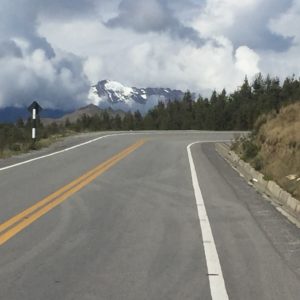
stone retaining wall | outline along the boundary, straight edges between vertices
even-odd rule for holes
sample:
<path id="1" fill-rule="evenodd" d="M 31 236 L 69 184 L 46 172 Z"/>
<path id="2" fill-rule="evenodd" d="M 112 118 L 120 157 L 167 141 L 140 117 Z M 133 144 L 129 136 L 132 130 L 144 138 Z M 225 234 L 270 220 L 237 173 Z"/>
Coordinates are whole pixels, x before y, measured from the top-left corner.
<path id="1" fill-rule="evenodd" d="M 228 145 L 221 143 L 217 143 L 216 148 L 217 152 L 234 166 L 238 171 L 241 174 L 249 181 L 254 185 L 256 189 L 262 193 L 266 194 L 285 208 L 289 212 L 299 220 L 300 220 L 300 201 L 296 199 L 290 194 L 284 190 L 277 184 L 273 181 L 269 181 L 265 180 L 263 174 L 257 171 L 248 163 L 240 159 L 240 157 L 234 152 L 229 149 Z"/>

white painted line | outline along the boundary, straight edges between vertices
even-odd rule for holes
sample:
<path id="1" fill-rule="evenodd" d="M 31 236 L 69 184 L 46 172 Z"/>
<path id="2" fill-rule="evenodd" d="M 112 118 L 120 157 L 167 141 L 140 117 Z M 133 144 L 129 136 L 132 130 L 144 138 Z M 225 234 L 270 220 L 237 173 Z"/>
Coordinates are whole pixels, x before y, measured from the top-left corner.
<path id="1" fill-rule="evenodd" d="M 35 139 L 36 137 L 36 128 L 32 128 L 32 139 Z"/>
<path id="2" fill-rule="evenodd" d="M 175 133 L 178 134 L 178 132 L 164 132 L 148 131 L 146 132 L 127 132 L 110 134 L 98 137 L 93 139 L 86 142 L 81 143 L 65 149 L 48 154 L 24 161 L 15 164 L 0 168 L 0 171 L 2 171 L 16 167 L 36 161 L 42 159 L 50 157 L 59 154 L 78 148 L 83 146 L 97 141 L 106 138 L 115 136 L 134 135 L 145 135 L 150 134 L 148 135 L 154 134 L 158 135 L 163 134 Z M 228 142 L 228 140 L 224 141 L 225 140 L 221 140 L 219 141 L 205 141 L 208 142 Z M 195 134 L 204 133 L 200 131 L 198 132 L 190 132 Z M 179 133 L 183 133 L 186 131 L 182 131 Z"/>
<path id="3" fill-rule="evenodd" d="M 191 152 L 191 146 L 200 142 L 195 142 L 188 145 L 187 148 L 188 156 L 191 172 L 192 181 L 198 210 L 198 215 L 202 234 L 203 244 L 206 260 L 208 274 L 211 294 L 212 300 L 229 300 L 228 296 L 221 267 L 215 243 L 210 224 L 207 214 L 201 190 L 199 184 L 197 175 L 194 163 Z"/>
<path id="4" fill-rule="evenodd" d="M 123 135 L 127 135 L 130 133 L 120 133 L 116 134 L 111 134 L 102 136 L 76 145 L 65 149 L 48 154 L 24 161 L 11 165 L 1 168 L 0 167 L 0 171 L 2 171 L 16 167 L 26 164 L 42 159 L 56 155 L 62 153 L 78 148 L 83 146 L 97 141 L 101 139 L 103 139 L 109 137 Z"/>
<path id="5" fill-rule="evenodd" d="M 32 119 L 35 120 L 36 118 L 36 109 L 33 109 L 32 112 Z"/>

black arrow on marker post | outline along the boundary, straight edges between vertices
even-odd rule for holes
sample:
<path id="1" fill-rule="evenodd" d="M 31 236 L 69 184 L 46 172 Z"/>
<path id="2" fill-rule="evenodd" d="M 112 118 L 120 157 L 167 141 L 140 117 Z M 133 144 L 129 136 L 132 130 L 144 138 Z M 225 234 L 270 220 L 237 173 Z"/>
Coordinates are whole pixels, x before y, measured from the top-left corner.
<path id="1" fill-rule="evenodd" d="M 36 129 L 37 123 L 36 121 L 37 117 L 42 109 L 42 107 L 35 101 L 28 107 L 28 111 L 32 114 L 32 138 L 35 143 L 36 137 Z"/>

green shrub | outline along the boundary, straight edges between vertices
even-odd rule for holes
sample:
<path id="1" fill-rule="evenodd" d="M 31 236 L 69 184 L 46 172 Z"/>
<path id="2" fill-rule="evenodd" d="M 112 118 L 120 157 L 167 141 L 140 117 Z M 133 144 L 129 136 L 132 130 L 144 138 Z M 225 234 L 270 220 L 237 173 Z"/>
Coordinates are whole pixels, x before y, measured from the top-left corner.
<path id="1" fill-rule="evenodd" d="M 254 158 L 253 163 L 253 167 L 256 169 L 254 170 L 261 171 L 263 168 L 263 161 L 261 157 L 259 156 L 258 156 Z"/>
<path id="2" fill-rule="evenodd" d="M 244 141 L 242 145 L 243 149 L 243 158 L 244 160 L 248 160 L 252 159 L 256 157 L 259 151 L 259 148 L 252 140 L 248 139 Z"/>
<path id="3" fill-rule="evenodd" d="M 11 144 L 9 147 L 9 150 L 16 152 L 18 152 L 22 150 L 22 145 L 19 143 L 13 143 L 15 144 Z"/>

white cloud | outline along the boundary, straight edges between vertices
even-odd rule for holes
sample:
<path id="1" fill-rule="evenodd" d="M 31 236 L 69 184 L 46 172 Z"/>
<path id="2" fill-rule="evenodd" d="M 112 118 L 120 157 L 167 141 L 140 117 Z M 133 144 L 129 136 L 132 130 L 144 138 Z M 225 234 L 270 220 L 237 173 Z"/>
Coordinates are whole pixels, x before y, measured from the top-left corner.
<path id="1" fill-rule="evenodd" d="M 84 71 L 87 76 L 92 84 L 96 84 L 99 80 L 101 77 L 103 73 L 103 64 L 101 58 L 94 56 L 89 56 L 86 60 L 84 64 Z"/>
<path id="2" fill-rule="evenodd" d="M 58 52 L 54 58 L 50 59 L 46 56 L 45 52 L 41 49 L 37 49 L 31 53 L 26 53 L 26 56 L 20 57 L 7 57 L 0 59 L 0 106 L 8 106 L 15 105 L 19 106 L 26 105 L 34 99 L 38 100 L 44 107 L 68 109 L 82 104 L 82 100 L 86 98 L 86 93 L 88 92 L 89 86 L 84 74 L 80 72 L 81 66 L 81 62 L 76 60 L 73 55 L 62 52 Z"/>
<path id="3" fill-rule="evenodd" d="M 231 0 L 208 0 L 203 10 L 195 20 L 194 23 L 194 27 L 200 32 L 206 36 L 214 36 L 223 35 L 226 30 L 231 27 L 236 25 L 235 23 L 237 15 L 248 13 L 255 8 L 260 0 L 245 0 L 241 1 Z"/>
<path id="4" fill-rule="evenodd" d="M 223 36 L 227 38 L 234 44 L 235 48 L 245 45 L 255 50 L 264 50 L 268 49 L 278 51 L 283 51 L 288 49 L 291 44 L 291 39 L 275 33 L 268 26 L 270 20 L 277 17 L 291 6 L 292 0 L 279 1 L 269 0 L 246 0 L 242 1 L 230 0 L 207 0 L 204 9 L 194 21 L 194 27 L 206 37 L 215 36 Z"/>
<path id="5" fill-rule="evenodd" d="M 120 81 L 125 84 L 143 87 L 150 86 L 162 86 L 174 88 L 187 89 L 206 94 L 213 89 L 220 90 L 225 87 L 231 91 L 239 84 L 244 77 L 245 73 L 250 72 L 250 76 L 257 70 L 257 55 L 250 49 L 241 48 L 237 53 L 237 62 L 231 42 L 225 38 L 218 38 L 218 45 L 210 41 L 202 47 L 198 47 L 190 43 L 183 43 L 178 40 L 173 40 L 170 36 L 157 33 L 149 33 L 142 35 L 134 32 L 130 32 L 120 29 L 110 29 L 95 21 L 85 22 L 74 22 L 66 24 L 50 23 L 42 25 L 40 32 L 46 36 L 54 47 L 67 48 L 71 51 L 88 58 L 85 64 L 85 70 L 92 81 L 109 78 Z M 85 35 L 85 42 L 82 46 L 81 37 Z M 246 64 L 246 59 L 251 59 L 250 66 Z M 71 34 L 75 31 L 76 35 Z"/>
<path id="6" fill-rule="evenodd" d="M 238 69 L 246 75 L 250 76 L 251 77 L 258 73 L 260 71 L 258 67 L 258 63 L 260 59 L 257 53 L 256 53 L 252 50 L 246 46 L 242 46 L 237 49 L 235 54 L 236 62 L 235 64 Z"/>
<path id="7" fill-rule="evenodd" d="M 89 85 L 103 79 L 111 79 L 119 81 L 125 85 L 143 87 L 154 86 L 187 89 L 207 95 L 214 89 L 220 90 L 225 87 L 229 92 L 239 86 L 247 73 L 249 78 L 259 72 L 283 76 L 299 72 L 300 31 L 299 1 L 294 1 L 293 7 L 290 0 L 246 0 L 242 1 L 230 0 L 208 0 L 201 2 L 194 0 L 152 0 L 143 5 L 140 0 L 122 0 L 123 6 L 118 7 L 119 1 L 75 0 L 71 10 L 68 10 L 69 2 L 65 0 L 54 0 L 42 6 L 38 0 L 24 0 L 24 10 L 9 0 L 3 0 L 5 4 L 0 12 L 2 23 L 0 30 L 0 106 L 11 104 L 22 104 L 34 97 L 43 99 L 44 104 L 53 107 L 69 107 L 84 104 L 87 99 Z M 102 21 L 117 20 L 117 26 L 107 27 Z M 124 20 L 126 16 L 136 19 Z M 293 42 L 289 36 L 294 36 Z M 59 9 L 59 14 L 54 13 Z M 12 11 L 17 11 L 13 16 Z"/>
<path id="8" fill-rule="evenodd" d="M 284 52 L 266 51 L 262 51 L 261 56 L 260 66 L 263 72 L 272 74 L 274 76 L 278 76 L 282 79 L 293 74 L 300 77 L 300 62 L 299 58 L 300 48 L 300 2 L 295 0 L 293 4 L 288 11 L 284 12 L 277 17 L 270 20 L 268 25 L 270 29 L 275 33 L 279 34 L 286 37 L 293 37 L 293 42 L 291 47 Z"/>
<path id="9" fill-rule="evenodd" d="M 277 18 L 270 20 L 269 27 L 273 32 L 280 34 L 287 37 L 293 36 L 294 38 L 294 42 L 296 43 L 300 43 L 300 2 L 298 1 L 294 1 L 294 3 L 292 7 L 286 12 L 282 14 Z"/>

